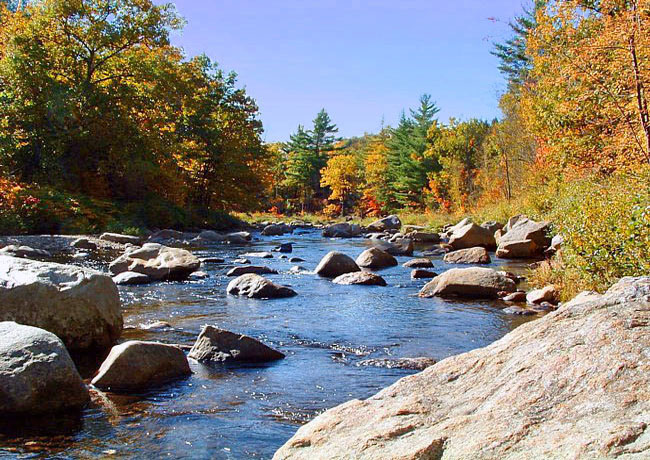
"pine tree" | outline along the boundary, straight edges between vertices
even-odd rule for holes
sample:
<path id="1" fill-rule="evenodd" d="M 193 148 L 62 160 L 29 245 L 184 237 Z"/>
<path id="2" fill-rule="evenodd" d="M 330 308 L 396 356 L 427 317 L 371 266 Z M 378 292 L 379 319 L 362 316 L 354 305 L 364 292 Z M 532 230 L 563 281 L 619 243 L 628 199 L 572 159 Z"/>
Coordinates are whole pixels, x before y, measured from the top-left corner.
<path id="1" fill-rule="evenodd" d="M 312 172 L 311 183 L 313 190 L 317 193 L 321 193 L 321 171 L 327 164 L 329 154 L 336 149 L 334 144 L 341 139 L 335 135 L 338 131 L 337 127 L 331 120 L 325 109 L 321 109 L 313 121 L 313 129 L 309 131 L 310 139 L 310 148 L 312 155 L 313 170 Z"/>
<path id="2" fill-rule="evenodd" d="M 422 191 L 426 186 L 428 173 L 440 167 L 435 160 L 425 154 L 427 147 L 427 132 L 435 120 L 435 115 L 440 111 L 429 95 L 425 94 L 420 99 L 419 109 L 410 111 L 412 117 L 407 117 L 403 113 L 397 128 L 391 130 L 391 136 L 387 143 L 388 150 L 388 178 L 394 199 L 400 206 L 418 206 L 422 204 Z"/>

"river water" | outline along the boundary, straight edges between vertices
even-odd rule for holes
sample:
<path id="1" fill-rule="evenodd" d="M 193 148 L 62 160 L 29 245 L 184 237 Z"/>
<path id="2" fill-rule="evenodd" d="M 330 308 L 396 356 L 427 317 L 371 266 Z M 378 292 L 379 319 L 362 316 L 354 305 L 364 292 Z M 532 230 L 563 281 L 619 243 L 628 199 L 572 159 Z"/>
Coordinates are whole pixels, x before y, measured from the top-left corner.
<path id="1" fill-rule="evenodd" d="M 5 434 L 0 436 L 0 456 L 66 458 L 102 457 L 125 458 L 269 458 L 304 423 L 326 409 L 353 398 L 366 398 L 414 371 L 358 365 L 369 358 L 433 357 L 437 360 L 489 344 L 529 319 L 503 314 L 501 302 L 464 302 L 417 298 L 417 293 L 427 280 L 410 280 L 410 270 L 401 266 L 409 257 L 399 257 L 400 266 L 380 271 L 389 286 L 339 286 L 311 274 L 294 275 L 287 272 L 294 264 L 275 255 L 273 259 L 251 259 L 255 265 L 267 265 L 281 272 L 268 278 L 294 288 L 300 295 L 290 299 L 256 300 L 226 296 L 228 263 L 244 252 L 270 250 L 281 242 L 293 241 L 294 251 L 288 256 L 306 259 L 298 264 L 312 271 L 325 254 L 334 249 L 355 257 L 371 243 L 363 239 L 324 239 L 314 230 L 279 237 L 261 237 L 246 247 L 221 245 L 194 251 L 199 257 L 223 257 L 227 263 L 203 266 L 210 278 L 191 282 L 161 283 L 137 287 L 120 287 L 125 319 L 124 339 L 154 340 L 191 347 L 203 324 L 210 324 L 256 337 L 287 355 L 286 359 L 269 364 L 207 367 L 191 361 L 193 374 L 185 379 L 138 395 L 93 394 L 93 404 L 80 415 L 33 418 L 25 422 L 3 421 Z M 521 273 L 526 266 L 496 259 L 490 265 Z M 166 321 L 174 328 L 161 331 L 146 330 L 147 325 L 157 321 Z M 437 273 L 451 267 L 438 258 L 432 258 Z M 95 262 L 95 266 L 106 269 L 106 263 Z"/>

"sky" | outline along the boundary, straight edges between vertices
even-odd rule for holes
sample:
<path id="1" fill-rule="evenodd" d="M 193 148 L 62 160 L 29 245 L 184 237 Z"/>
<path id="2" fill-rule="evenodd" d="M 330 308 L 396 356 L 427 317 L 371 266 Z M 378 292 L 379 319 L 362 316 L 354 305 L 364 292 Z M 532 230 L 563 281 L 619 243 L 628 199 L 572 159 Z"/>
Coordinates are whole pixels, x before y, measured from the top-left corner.
<path id="1" fill-rule="evenodd" d="M 378 131 L 383 124 L 396 125 L 402 111 L 417 106 L 420 94 L 429 93 L 440 108 L 439 119 L 446 121 L 451 117 L 466 119 L 472 117 L 491 119 L 499 116 L 498 98 L 505 88 L 505 82 L 498 70 L 498 60 L 490 54 L 492 43 L 509 37 L 507 21 L 522 11 L 522 0 L 172 0 L 158 0 L 157 4 L 171 1 L 187 22 L 183 32 L 172 34 L 172 43 L 183 48 L 188 56 L 204 53 L 226 70 L 237 72 L 239 83 L 258 103 L 265 130 L 264 139 L 268 142 L 285 141 L 300 123 L 309 127 L 320 108 L 325 108 L 339 128 L 339 135 L 347 137 Z"/>

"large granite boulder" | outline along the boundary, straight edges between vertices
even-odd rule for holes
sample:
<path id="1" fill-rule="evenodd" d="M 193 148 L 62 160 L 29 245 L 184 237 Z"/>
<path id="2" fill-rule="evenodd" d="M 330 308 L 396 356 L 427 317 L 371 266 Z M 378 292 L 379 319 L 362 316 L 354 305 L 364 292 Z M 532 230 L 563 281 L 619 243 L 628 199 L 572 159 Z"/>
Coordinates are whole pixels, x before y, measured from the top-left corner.
<path id="1" fill-rule="evenodd" d="M 340 252 L 332 251 L 322 258 L 315 270 L 315 273 L 320 276 L 328 278 L 335 278 L 343 274 L 353 272 L 360 271 L 361 269 L 352 258 Z"/>
<path id="2" fill-rule="evenodd" d="M 280 236 L 286 233 L 292 233 L 294 228 L 284 223 L 279 223 L 277 224 L 270 224 L 265 226 L 261 233 L 262 235 L 267 236 Z"/>
<path id="3" fill-rule="evenodd" d="M 326 226 L 322 232 L 322 236 L 327 237 L 350 238 L 360 236 L 363 230 L 359 225 L 347 223 L 339 223 Z"/>
<path id="4" fill-rule="evenodd" d="M 152 280 L 184 280 L 193 272 L 199 269 L 201 263 L 199 258 L 195 256 L 190 252 L 184 249 L 167 247 L 156 243 L 148 243 L 139 248 L 132 248 L 111 263 L 108 269 L 115 275 L 127 271 L 145 274 Z"/>
<path id="5" fill-rule="evenodd" d="M 374 222 L 367 226 L 369 231 L 376 232 L 382 232 L 388 230 L 399 230 L 402 225 L 401 221 L 398 216 L 394 215 L 390 215 Z"/>
<path id="6" fill-rule="evenodd" d="M 19 323 L 45 329 L 61 338 L 69 350 L 104 349 L 110 347 L 121 334 L 123 322 L 118 289 L 110 277 L 97 271 L 80 267 L 46 262 L 41 262 L 4 256 L 0 256 L 0 321 L 15 321 Z"/>
<path id="7" fill-rule="evenodd" d="M 203 363 L 220 363 L 233 361 L 246 362 L 266 362 L 283 359 L 286 355 L 269 347 L 258 340 L 242 334 L 238 334 L 212 326 L 206 325 L 202 330 L 191 350 L 188 357 Z"/>
<path id="8" fill-rule="evenodd" d="M 482 247 L 475 247 L 473 248 L 462 249 L 450 252 L 445 255 L 443 260 L 447 263 L 456 264 L 490 264 L 491 259 L 486 249 Z"/>
<path id="9" fill-rule="evenodd" d="M 542 256 L 551 243 L 551 239 L 548 234 L 551 225 L 547 222 L 536 222 L 521 215 L 511 219 L 506 227 L 508 231 L 500 237 L 497 252 L 497 256 L 503 258 L 532 258 Z"/>
<path id="10" fill-rule="evenodd" d="M 397 260 L 389 253 L 378 248 L 373 247 L 362 252 L 356 259 L 356 264 L 360 267 L 375 269 L 380 269 L 398 265 Z"/>
<path id="11" fill-rule="evenodd" d="M 489 346 L 445 359 L 418 374 L 406 377 L 366 400 L 353 400 L 325 412 L 300 429 L 275 455 L 274 459 L 303 459 L 316 460 L 336 458 L 374 459 L 567 459 L 650 458 L 648 423 L 650 412 L 650 330 L 650 278 L 623 279 L 603 296 L 590 294 L 577 298 L 538 320 L 524 324 Z"/>
<path id="12" fill-rule="evenodd" d="M 14 415 L 31 415 L 81 409 L 89 400 L 89 394 L 69 354 L 61 340 L 54 334 L 39 328 L 18 324 L 14 322 L 0 322 L 0 414 L 6 417 Z"/>
<path id="13" fill-rule="evenodd" d="M 469 268 L 458 268 L 449 270 L 436 277 L 426 284 L 419 293 L 420 297 L 432 297 L 436 296 L 443 297 L 477 298 L 483 298 L 487 299 L 499 297 L 499 293 L 506 292 L 513 292 L 517 289 L 515 282 L 501 273 L 489 268 L 475 267 Z"/>
<path id="14" fill-rule="evenodd" d="M 264 299 L 292 297 L 298 294 L 294 290 L 288 287 L 278 285 L 263 277 L 257 274 L 249 273 L 240 276 L 230 282 L 227 287 L 227 293 L 232 295 L 241 296 L 252 298 Z"/>
<path id="15" fill-rule="evenodd" d="M 191 374 L 189 364 L 184 353 L 179 347 L 155 342 L 135 341 L 129 341 L 118 345 L 114 346 L 93 379 L 92 384 L 99 388 L 115 391 L 135 391 L 157 386 L 178 378 Z"/>
<path id="16" fill-rule="evenodd" d="M 365 271 L 359 271 L 357 272 L 352 272 L 341 275 L 335 278 L 333 281 L 335 284 L 348 285 L 357 285 L 380 286 L 386 286 L 387 284 L 384 278 L 374 273 L 369 272 Z"/>
<path id="17" fill-rule="evenodd" d="M 454 250 L 470 248 L 479 246 L 488 249 L 492 249 L 496 248 L 496 241 L 494 237 L 494 232 L 473 223 L 469 223 L 464 226 L 457 228 L 455 228 L 449 237 L 449 243 Z"/>

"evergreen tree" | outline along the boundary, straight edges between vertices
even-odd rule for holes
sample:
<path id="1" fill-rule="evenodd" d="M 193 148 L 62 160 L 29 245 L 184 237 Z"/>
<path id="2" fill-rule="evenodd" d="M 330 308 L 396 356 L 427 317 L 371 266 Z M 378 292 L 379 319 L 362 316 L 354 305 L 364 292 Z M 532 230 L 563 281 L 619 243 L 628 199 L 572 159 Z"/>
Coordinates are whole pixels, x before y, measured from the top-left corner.
<path id="1" fill-rule="evenodd" d="M 311 138 L 309 134 L 302 125 L 299 125 L 295 134 L 292 134 L 289 141 L 285 144 L 283 150 L 287 159 L 284 186 L 294 191 L 294 195 L 300 199 L 303 210 L 305 203 L 313 192 L 312 184 L 313 168 L 313 163 L 311 145 Z"/>
<path id="2" fill-rule="evenodd" d="M 335 150 L 334 144 L 341 140 L 336 135 L 338 128 L 331 120 L 325 109 L 321 109 L 313 121 L 313 129 L 309 132 L 310 138 L 310 149 L 312 153 L 311 160 L 313 164 L 311 183 L 313 190 L 318 194 L 321 190 L 321 170 L 326 166 L 328 159 L 328 154 Z"/>
<path id="3" fill-rule="evenodd" d="M 391 136 L 387 143 L 388 151 L 388 177 L 393 200 L 398 204 L 403 206 L 422 205 L 422 191 L 426 186 L 428 173 L 436 170 L 440 167 L 435 160 L 425 154 L 427 147 L 427 132 L 435 120 L 435 115 L 440 111 L 429 95 L 425 94 L 420 99 L 419 109 L 410 111 L 411 116 L 407 117 L 403 113 L 397 128 L 391 130 Z"/>

